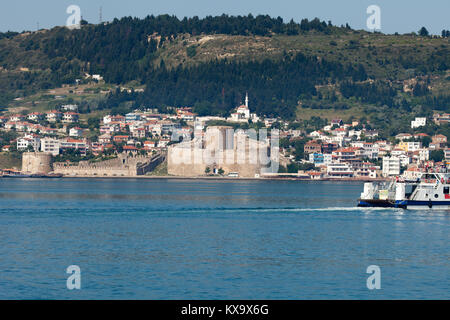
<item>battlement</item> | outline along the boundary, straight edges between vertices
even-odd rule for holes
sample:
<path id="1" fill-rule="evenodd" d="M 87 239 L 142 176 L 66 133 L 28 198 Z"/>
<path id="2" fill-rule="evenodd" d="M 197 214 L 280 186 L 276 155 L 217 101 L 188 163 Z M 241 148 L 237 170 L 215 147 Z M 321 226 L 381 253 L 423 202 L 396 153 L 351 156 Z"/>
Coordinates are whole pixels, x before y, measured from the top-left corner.
<path id="1" fill-rule="evenodd" d="M 164 156 L 160 154 L 155 155 L 150 157 L 141 155 L 131 156 L 123 154 L 119 154 L 117 158 L 105 160 L 105 161 L 96 162 L 82 161 L 78 163 L 54 163 L 53 167 L 54 169 L 54 173 L 61 174 L 68 176 L 134 176 L 143 175 L 153 169 L 158 164 L 164 160 Z"/>

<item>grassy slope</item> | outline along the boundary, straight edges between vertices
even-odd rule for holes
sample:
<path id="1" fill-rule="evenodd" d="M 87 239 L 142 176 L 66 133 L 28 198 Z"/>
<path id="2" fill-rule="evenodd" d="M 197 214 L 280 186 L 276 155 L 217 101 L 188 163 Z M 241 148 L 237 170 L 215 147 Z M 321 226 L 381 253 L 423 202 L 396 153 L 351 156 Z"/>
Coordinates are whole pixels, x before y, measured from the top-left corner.
<path id="1" fill-rule="evenodd" d="M 377 33 L 373 34 L 363 31 L 351 32 L 327 35 L 313 32 L 296 36 L 275 35 L 271 37 L 249 36 L 212 35 L 196 36 L 181 35 L 160 49 L 159 55 L 168 65 L 172 66 L 202 62 L 216 59 L 232 59 L 247 60 L 279 57 L 285 52 L 292 54 L 299 52 L 309 55 L 313 55 L 343 62 L 363 63 L 372 76 L 381 77 L 408 78 L 411 73 L 405 70 L 399 74 L 397 69 L 394 65 L 382 64 L 385 59 L 397 58 L 399 55 L 412 56 L 416 59 L 423 60 L 434 51 L 445 49 L 449 51 L 449 39 L 427 38 L 409 35 L 386 35 Z M 186 48 L 190 46 L 196 46 L 197 54 L 192 58 L 187 57 Z M 350 42 L 357 42 L 356 46 Z"/>
<path id="2" fill-rule="evenodd" d="M 21 169 L 22 164 L 21 163 L 21 159 L 14 157 L 12 154 L 8 153 L 0 153 L 0 169 L 7 169 L 14 168 Z"/>

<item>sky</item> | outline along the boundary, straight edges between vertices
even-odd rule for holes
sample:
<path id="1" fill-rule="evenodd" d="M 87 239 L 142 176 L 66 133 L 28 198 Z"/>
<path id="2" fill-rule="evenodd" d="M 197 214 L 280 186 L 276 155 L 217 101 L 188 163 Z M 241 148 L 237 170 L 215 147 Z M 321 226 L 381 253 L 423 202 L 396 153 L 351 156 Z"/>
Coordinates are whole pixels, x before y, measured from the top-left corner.
<path id="1" fill-rule="evenodd" d="M 0 31 L 32 31 L 38 28 L 48 28 L 65 25 L 68 17 L 66 10 L 70 5 L 76 5 L 80 7 L 83 19 L 91 23 L 99 23 L 100 6 L 102 9 L 103 21 L 110 21 L 117 17 L 129 16 L 143 18 L 148 15 L 169 14 L 178 16 L 179 18 L 196 16 L 219 15 L 223 13 L 232 15 L 267 14 L 273 17 L 281 16 L 286 22 L 292 19 L 298 22 L 304 18 L 312 19 L 316 17 L 326 21 L 331 20 L 334 25 L 339 25 L 347 23 L 354 29 L 367 29 L 366 22 L 369 16 L 366 12 L 368 6 L 373 5 L 379 6 L 381 10 L 381 33 L 403 33 L 416 32 L 424 25 L 431 34 L 440 34 L 443 29 L 450 30 L 450 0 L 301 0 L 164 0 L 68 0 L 1 0 L 0 9 Z"/>

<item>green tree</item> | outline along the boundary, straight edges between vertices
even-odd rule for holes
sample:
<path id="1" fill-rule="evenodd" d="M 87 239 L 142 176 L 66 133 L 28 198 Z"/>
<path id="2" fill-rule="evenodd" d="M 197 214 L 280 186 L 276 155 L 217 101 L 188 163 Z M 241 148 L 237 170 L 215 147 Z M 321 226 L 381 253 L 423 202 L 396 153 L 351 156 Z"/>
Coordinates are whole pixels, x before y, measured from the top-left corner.
<path id="1" fill-rule="evenodd" d="M 429 34 L 428 30 L 424 27 L 422 27 L 419 31 L 419 35 L 422 36 L 429 36 Z"/>
<path id="2" fill-rule="evenodd" d="M 195 46 L 191 46 L 187 48 L 186 49 L 186 53 L 189 58 L 193 58 L 196 54 L 196 50 Z"/>
<path id="3" fill-rule="evenodd" d="M 432 141 L 431 137 L 427 136 L 426 136 L 421 139 L 422 141 L 422 143 L 423 147 L 428 148 L 429 145 Z"/>
<path id="4" fill-rule="evenodd" d="M 444 151 L 442 150 L 432 150 L 430 154 L 430 160 L 432 160 L 436 162 L 441 162 L 444 158 Z"/>

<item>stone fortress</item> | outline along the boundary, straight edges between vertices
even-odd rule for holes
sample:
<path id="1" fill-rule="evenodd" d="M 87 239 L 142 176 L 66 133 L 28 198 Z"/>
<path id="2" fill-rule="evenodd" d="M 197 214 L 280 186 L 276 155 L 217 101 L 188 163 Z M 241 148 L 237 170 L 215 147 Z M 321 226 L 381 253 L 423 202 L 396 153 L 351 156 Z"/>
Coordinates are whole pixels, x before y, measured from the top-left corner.
<path id="1" fill-rule="evenodd" d="M 69 177 L 132 177 L 141 176 L 153 170 L 167 158 L 167 170 L 169 175 L 187 177 L 198 177 L 207 175 L 207 173 L 229 175 L 233 177 L 252 178 L 258 178 L 265 174 L 278 172 L 278 149 L 271 146 L 270 140 L 260 134 L 259 139 L 255 130 L 235 130 L 229 126 L 212 126 L 207 128 L 206 132 L 201 131 L 196 133 L 194 139 L 169 146 L 167 153 L 159 153 L 152 156 L 122 154 L 118 154 L 116 158 L 96 162 L 88 161 L 82 161 L 78 163 L 66 162 L 52 163 L 52 157 L 51 153 L 35 152 L 24 152 L 22 162 L 22 172 L 29 174 L 59 174 Z M 277 163 L 274 169 L 273 163 Z"/>
<path id="2" fill-rule="evenodd" d="M 52 156 L 50 153 L 36 152 L 24 152 L 22 158 L 22 172 L 29 174 L 46 174 L 50 173 L 53 169 L 52 168 Z"/>
<path id="3" fill-rule="evenodd" d="M 259 176 L 264 173 L 269 172 L 272 158 L 270 152 L 270 145 L 269 140 L 258 141 L 255 132 L 253 136 L 246 131 L 242 130 L 234 131 L 232 127 L 226 126 L 212 126 L 207 128 L 206 132 L 196 135 L 193 140 L 169 146 L 168 151 L 168 175 L 191 177 L 204 176 L 208 167 L 211 173 L 217 173 L 221 168 L 225 175 L 232 174 L 240 177 L 249 178 L 261 177 Z"/>
<path id="4" fill-rule="evenodd" d="M 113 177 L 121 177 L 119 176 L 133 177 L 143 175 L 151 171 L 164 160 L 164 155 L 158 154 L 151 157 L 141 155 L 129 156 L 126 154 L 119 154 L 117 158 L 98 162 L 81 161 L 78 163 L 53 163 L 53 172 L 56 174 L 62 174 L 65 176 L 95 176 L 102 177 L 106 176 Z"/>
<path id="5" fill-rule="evenodd" d="M 57 174 L 61 174 L 65 176 L 95 176 L 102 177 L 107 176 L 112 177 L 116 176 L 118 177 L 122 176 L 131 177 L 143 175 L 151 171 L 158 165 L 165 160 L 164 154 L 157 154 L 153 156 L 144 156 L 140 155 L 130 156 L 126 154 L 119 154 L 117 158 L 98 162 L 81 161 L 78 163 L 72 163 L 68 162 L 62 163 L 52 163 L 52 156 L 50 153 L 36 152 L 24 152 L 22 160 L 22 172 L 29 174 L 47 174 L 52 173 Z"/>

